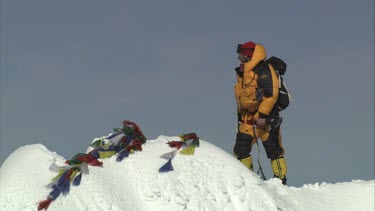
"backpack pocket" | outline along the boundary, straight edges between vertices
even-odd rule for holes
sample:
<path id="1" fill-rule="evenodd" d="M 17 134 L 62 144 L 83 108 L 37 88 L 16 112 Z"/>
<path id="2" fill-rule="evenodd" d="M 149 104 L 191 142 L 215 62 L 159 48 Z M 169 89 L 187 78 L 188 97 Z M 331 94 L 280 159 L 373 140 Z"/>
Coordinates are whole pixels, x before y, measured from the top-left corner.
<path id="1" fill-rule="evenodd" d="M 287 108 L 291 100 L 291 96 L 287 88 L 284 83 L 282 77 L 281 80 L 281 87 L 279 89 L 279 94 L 278 99 L 276 104 L 279 112 L 282 111 Z"/>

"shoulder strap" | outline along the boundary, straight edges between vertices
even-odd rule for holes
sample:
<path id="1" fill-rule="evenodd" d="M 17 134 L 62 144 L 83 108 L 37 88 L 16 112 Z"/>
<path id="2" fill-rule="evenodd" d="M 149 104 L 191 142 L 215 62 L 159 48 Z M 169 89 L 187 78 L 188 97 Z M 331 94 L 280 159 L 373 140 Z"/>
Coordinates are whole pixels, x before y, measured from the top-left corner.
<path id="1" fill-rule="evenodd" d="M 258 74 L 265 70 L 265 69 L 269 69 L 269 68 L 268 64 L 264 61 L 260 61 L 253 69 L 254 72 Z"/>

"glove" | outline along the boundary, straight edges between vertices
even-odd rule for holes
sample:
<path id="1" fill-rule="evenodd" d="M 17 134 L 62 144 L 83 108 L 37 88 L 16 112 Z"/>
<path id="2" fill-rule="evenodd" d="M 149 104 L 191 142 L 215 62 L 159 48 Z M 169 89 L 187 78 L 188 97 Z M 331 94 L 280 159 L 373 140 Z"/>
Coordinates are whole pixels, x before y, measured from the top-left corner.
<path id="1" fill-rule="evenodd" d="M 265 125 L 266 123 L 266 119 L 264 118 L 257 118 L 256 123 L 257 126 L 260 127 Z"/>

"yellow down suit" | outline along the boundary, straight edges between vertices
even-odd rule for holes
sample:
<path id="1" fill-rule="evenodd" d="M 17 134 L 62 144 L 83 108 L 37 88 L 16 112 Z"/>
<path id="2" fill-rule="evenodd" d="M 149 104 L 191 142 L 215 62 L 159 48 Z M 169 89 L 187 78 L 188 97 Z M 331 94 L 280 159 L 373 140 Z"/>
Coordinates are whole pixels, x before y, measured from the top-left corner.
<path id="1" fill-rule="evenodd" d="M 275 112 L 274 106 L 277 101 L 279 92 L 279 78 L 273 67 L 265 62 L 266 54 L 266 50 L 262 45 L 256 44 L 251 60 L 241 64 L 242 74 L 237 74 L 237 82 L 234 89 L 237 106 L 237 111 L 239 124 L 236 139 L 236 143 L 234 147 L 234 152 L 238 159 L 251 170 L 253 170 L 252 158 L 250 154 L 252 146 L 258 138 L 260 138 L 267 154 L 267 156 L 271 161 L 271 166 L 275 177 L 282 179 L 284 184 L 286 180 L 287 167 L 285 159 L 280 130 L 280 125 L 272 129 L 270 123 L 260 127 L 256 127 L 255 123 L 258 118 L 270 119 L 276 115 L 277 117 L 279 112 Z"/>

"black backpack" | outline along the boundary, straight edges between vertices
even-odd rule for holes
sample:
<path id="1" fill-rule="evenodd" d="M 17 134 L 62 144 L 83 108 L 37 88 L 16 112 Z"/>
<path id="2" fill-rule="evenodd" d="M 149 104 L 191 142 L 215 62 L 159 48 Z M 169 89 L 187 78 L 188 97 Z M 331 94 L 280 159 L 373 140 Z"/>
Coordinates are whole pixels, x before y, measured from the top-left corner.
<path id="1" fill-rule="evenodd" d="M 278 99 L 275 105 L 278 112 L 285 110 L 288 107 L 289 103 L 293 101 L 293 100 L 290 93 L 285 84 L 284 81 L 283 77 L 286 71 L 286 63 L 282 60 L 278 58 L 273 56 L 266 60 L 266 63 L 271 65 L 275 70 L 278 75 L 279 79 L 279 92 Z"/>

